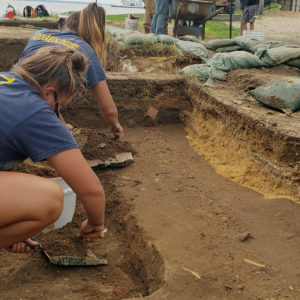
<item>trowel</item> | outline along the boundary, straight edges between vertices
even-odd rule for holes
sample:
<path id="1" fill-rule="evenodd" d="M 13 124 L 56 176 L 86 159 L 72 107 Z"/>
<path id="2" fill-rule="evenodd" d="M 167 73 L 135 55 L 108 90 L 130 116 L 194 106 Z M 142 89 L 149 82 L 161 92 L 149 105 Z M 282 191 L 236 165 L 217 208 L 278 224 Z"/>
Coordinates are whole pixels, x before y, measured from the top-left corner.
<path id="1" fill-rule="evenodd" d="M 133 157 L 131 152 L 124 152 L 122 153 L 117 153 L 115 157 L 116 158 L 110 158 L 104 161 L 97 159 L 89 160 L 87 161 L 90 166 L 94 171 L 98 170 L 107 169 L 120 168 L 125 167 L 129 165 L 133 162 Z"/>
<path id="2" fill-rule="evenodd" d="M 86 266 L 107 265 L 108 263 L 109 262 L 105 259 L 96 257 L 90 249 L 87 250 L 87 256 L 83 257 L 71 256 L 64 255 L 58 256 L 51 256 L 42 245 L 40 242 L 37 247 L 42 253 L 46 256 L 50 263 L 57 265 L 64 266 Z M 101 232 L 94 232 L 86 235 L 86 237 L 92 237 L 90 238 L 100 237 L 104 238 L 104 233 L 108 231 L 107 230 L 106 228 Z"/>

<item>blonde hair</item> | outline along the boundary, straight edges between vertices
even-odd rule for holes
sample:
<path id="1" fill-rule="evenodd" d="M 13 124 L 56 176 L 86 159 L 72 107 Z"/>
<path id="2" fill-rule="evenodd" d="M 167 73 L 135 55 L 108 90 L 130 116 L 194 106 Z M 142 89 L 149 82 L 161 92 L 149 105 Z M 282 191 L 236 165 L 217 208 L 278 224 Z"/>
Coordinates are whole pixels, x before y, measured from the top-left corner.
<path id="1" fill-rule="evenodd" d="M 105 32 L 105 19 L 106 15 L 105 11 L 103 7 L 99 6 L 95 3 L 91 3 L 85 8 L 79 12 L 75 12 L 69 16 L 66 22 L 66 27 L 74 32 L 81 37 L 93 48 L 104 67 L 105 67 L 106 63 L 105 56 L 106 49 Z"/>
<path id="2" fill-rule="evenodd" d="M 52 46 L 47 46 L 39 49 L 32 55 L 22 60 L 13 67 L 13 71 L 27 82 L 38 89 L 41 93 L 43 86 L 49 82 L 52 82 L 55 86 L 58 93 L 70 95 L 76 92 L 80 92 L 84 89 L 85 79 L 85 74 L 87 67 L 87 59 L 82 53 L 69 49 L 65 49 Z"/>

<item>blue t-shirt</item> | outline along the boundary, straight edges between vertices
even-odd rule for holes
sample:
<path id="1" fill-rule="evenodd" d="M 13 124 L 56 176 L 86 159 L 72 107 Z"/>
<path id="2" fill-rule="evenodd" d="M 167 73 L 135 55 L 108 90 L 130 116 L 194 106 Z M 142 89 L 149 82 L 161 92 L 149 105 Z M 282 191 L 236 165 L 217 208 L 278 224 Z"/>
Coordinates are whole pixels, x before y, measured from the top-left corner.
<path id="1" fill-rule="evenodd" d="M 77 35 L 73 32 L 68 30 L 66 31 L 50 30 L 46 29 L 38 31 L 31 37 L 22 54 L 20 59 L 27 57 L 31 55 L 37 50 L 42 47 L 48 46 L 52 46 L 56 45 L 79 51 L 87 57 L 88 61 L 88 67 L 86 75 L 87 81 L 87 86 L 90 87 L 102 81 L 107 79 L 102 65 L 95 52 L 91 46 L 83 39 Z"/>
<path id="2" fill-rule="evenodd" d="M 60 121 L 52 110 L 48 102 L 42 99 L 37 89 L 29 84 L 12 72 L 0 73 L 0 166 L 0 170 L 10 170 L 19 162 L 29 157 L 35 162 L 40 161 L 48 157 L 61 152 L 78 147 L 77 143 L 72 135 L 65 125 Z"/>

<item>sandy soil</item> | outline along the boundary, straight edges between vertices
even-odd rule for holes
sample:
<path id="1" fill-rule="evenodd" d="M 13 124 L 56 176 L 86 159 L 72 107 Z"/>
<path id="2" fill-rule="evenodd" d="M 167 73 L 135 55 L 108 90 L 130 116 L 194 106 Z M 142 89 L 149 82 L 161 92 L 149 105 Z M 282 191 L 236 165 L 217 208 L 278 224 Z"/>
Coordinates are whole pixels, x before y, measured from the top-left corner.
<path id="1" fill-rule="evenodd" d="M 62 230 L 63 238 L 55 237 L 54 249 L 61 239 L 70 244 L 81 245 L 80 251 L 90 248 L 97 257 L 107 258 L 108 266 L 69 268 L 51 265 L 39 251 L 34 251 L 30 254 L 13 254 L 4 250 L 0 251 L 1 266 L 0 299 L 124 299 L 142 297 L 159 300 L 234 299 L 300 299 L 300 267 L 299 263 L 300 231 L 300 205 L 281 197 L 265 198 L 260 194 L 242 186 L 218 174 L 213 167 L 190 146 L 188 133 L 181 123 L 144 127 L 135 123 L 123 112 L 125 139 L 116 146 L 105 129 L 98 134 L 96 129 L 82 129 L 76 136 L 87 157 L 95 158 L 102 153 L 99 149 L 106 149 L 108 157 L 119 151 L 133 151 L 134 163 L 127 167 L 113 170 L 104 170 L 96 172 L 104 186 L 108 198 L 106 217 L 108 232 L 105 238 L 93 244 L 83 245 L 73 237 L 84 214 L 79 201 L 73 222 Z M 92 123 L 92 112 L 86 105 L 81 116 L 82 127 Z M 285 15 L 290 21 L 290 14 L 280 13 L 272 17 L 276 32 L 279 18 L 283 25 Z M 56 176 L 45 166 L 38 166 L 42 176 Z M 51 234 L 40 236 L 48 247 Z M 227 79 L 236 88 L 234 81 L 237 75 L 233 74 Z M 29 171 L 38 174 L 37 168 L 29 164 Z M 156 64 L 152 58 L 146 65 Z M 26 36 L 20 30 L 20 37 Z M 296 28 L 291 26 L 285 30 Z M 72 232 L 72 238 L 67 232 Z"/>

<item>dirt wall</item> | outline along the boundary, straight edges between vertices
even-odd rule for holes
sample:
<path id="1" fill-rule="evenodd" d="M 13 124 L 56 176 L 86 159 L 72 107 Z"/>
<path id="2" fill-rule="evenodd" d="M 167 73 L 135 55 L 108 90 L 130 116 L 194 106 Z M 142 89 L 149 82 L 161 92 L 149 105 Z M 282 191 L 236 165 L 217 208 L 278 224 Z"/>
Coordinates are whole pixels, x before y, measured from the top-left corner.
<path id="1" fill-rule="evenodd" d="M 26 39 L 0 39 L 0 72 L 8 71 L 18 60 L 28 40 Z"/>
<path id="2" fill-rule="evenodd" d="M 219 173 L 243 185 L 256 190 L 267 196 L 272 197 L 284 196 L 290 198 L 299 200 L 300 166 L 300 137 L 280 127 L 274 121 L 270 123 L 268 117 L 257 112 L 255 116 L 233 102 L 226 103 L 223 98 L 216 97 L 199 85 L 190 85 L 189 92 L 193 106 L 193 112 L 183 114 L 189 134 L 190 143 L 197 152 L 212 164 Z"/>
<path id="3" fill-rule="evenodd" d="M 154 125 L 160 123 L 176 123 L 180 122 L 180 111 L 184 108 L 188 107 L 190 102 L 186 93 L 186 82 L 184 78 L 174 75 L 164 75 L 162 78 L 155 75 L 146 73 L 108 73 L 107 80 L 112 96 L 118 108 L 120 120 L 123 125 L 132 126 L 139 124 L 147 126 Z M 94 128 L 104 126 L 102 119 L 91 91 L 87 91 L 85 95 L 71 105 L 65 110 L 64 117 L 67 121 L 76 126 L 81 126 Z"/>

